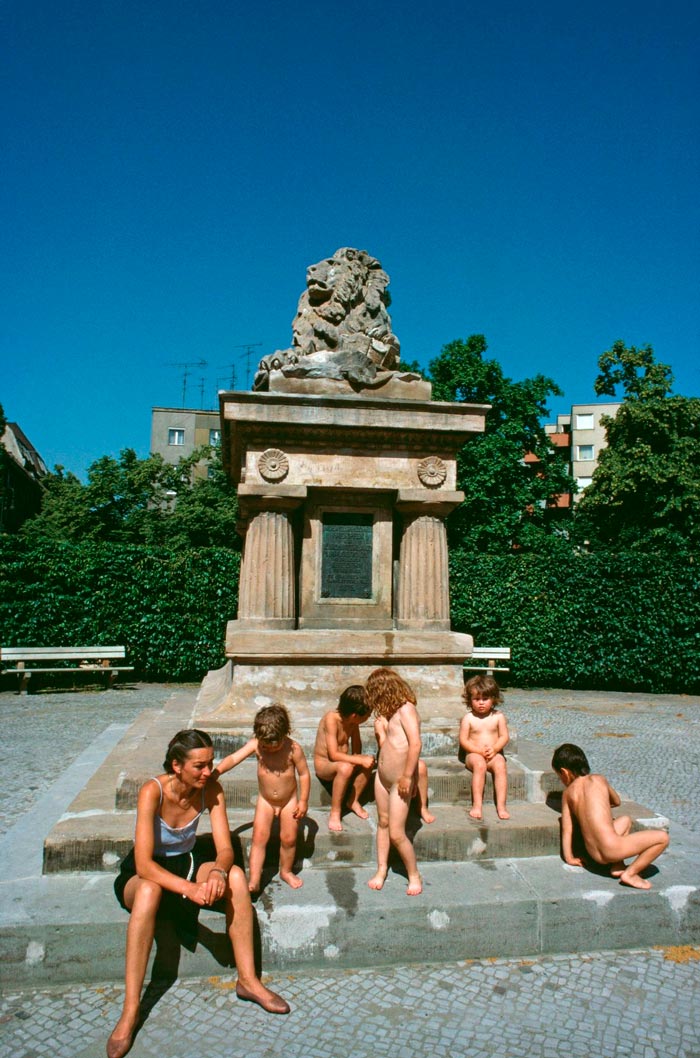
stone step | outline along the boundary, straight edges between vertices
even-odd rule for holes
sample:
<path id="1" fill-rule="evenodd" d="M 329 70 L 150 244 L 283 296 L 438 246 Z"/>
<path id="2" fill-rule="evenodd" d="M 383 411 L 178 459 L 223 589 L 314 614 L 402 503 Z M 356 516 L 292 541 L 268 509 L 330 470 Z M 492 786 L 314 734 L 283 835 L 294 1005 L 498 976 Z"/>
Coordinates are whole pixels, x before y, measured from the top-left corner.
<path id="1" fill-rule="evenodd" d="M 521 741 L 517 753 L 508 753 L 508 801 L 512 803 L 523 802 L 543 802 L 550 793 L 561 789 L 561 784 L 550 766 L 551 753 L 540 745 Z M 457 757 L 457 755 L 424 758 L 428 768 L 430 804 L 470 804 L 471 775 Z M 258 794 L 256 760 L 249 758 L 221 777 L 228 808 L 249 808 L 255 804 Z M 129 809 L 136 806 L 139 790 L 150 774 L 141 768 L 135 771 L 130 768 L 120 774 L 117 785 L 115 803 L 116 809 Z M 330 792 L 315 776 L 311 767 L 310 807 L 325 807 L 331 804 Z M 487 775 L 485 790 L 485 801 L 494 801 L 492 776 Z M 372 799 L 371 788 L 367 796 Z"/>
<path id="2" fill-rule="evenodd" d="M 426 720 L 422 726 L 422 757 L 427 758 L 435 756 L 457 756 L 459 749 L 457 724 L 441 724 Z M 240 748 L 253 736 L 250 727 L 233 727 L 226 731 L 210 731 L 217 761 Z M 301 746 L 310 762 L 313 757 L 317 730 L 317 726 L 294 726 L 291 735 Z M 373 732 L 373 726 L 371 720 L 361 726 L 363 752 L 372 753 L 376 751 L 376 742 Z M 517 753 L 519 739 L 516 731 L 511 730 L 509 743 L 506 749 L 506 754 Z"/>
<path id="3" fill-rule="evenodd" d="M 608 876 L 564 865 L 558 857 L 538 856 L 522 859 L 481 859 L 470 862 L 428 862 L 421 865 L 424 887 L 421 896 L 406 897 L 406 879 L 392 870 L 381 893 L 366 886 L 372 870 L 361 868 L 304 870 L 302 888 L 293 891 L 276 878 L 255 902 L 264 971 L 271 973 L 317 966 L 356 967 L 493 957 L 525 957 L 539 954 L 664 945 L 696 945 L 700 943 L 700 847 L 696 836 L 674 827 L 671 845 L 648 875 L 654 888 L 646 892 L 625 888 Z M 102 872 L 42 876 L 0 883 L 0 960 L 4 977 L 16 987 L 41 987 L 68 982 L 122 982 L 127 915 L 115 901 L 110 877 Z M 231 956 L 222 913 L 202 910 L 197 941 L 181 948 L 170 926 L 159 928 L 157 939 L 165 972 L 184 978 L 230 972 Z"/>
<path id="4" fill-rule="evenodd" d="M 413 840 L 419 862 L 478 860 L 488 858 L 514 858 L 559 854 L 559 817 L 553 795 L 549 804 L 518 803 L 510 806 L 511 819 L 499 821 L 492 805 L 485 806 L 483 821 L 472 821 L 465 806 L 436 805 L 434 823 L 426 825 L 412 812 L 406 829 Z M 101 813 L 91 811 L 75 815 L 68 813 L 54 827 L 44 843 L 44 873 L 75 871 L 113 871 L 132 845 L 135 821 L 135 810 Z M 314 808 L 300 824 L 297 851 L 297 869 L 306 872 L 317 867 L 372 866 L 375 855 L 376 813 L 374 805 L 368 805 L 369 819 L 361 820 L 353 814 L 344 815 L 342 834 L 328 831 L 328 811 Z M 252 811 L 248 810 L 229 810 L 229 820 L 237 862 L 247 864 L 252 831 Z M 660 825 L 649 810 L 631 802 L 624 802 L 620 811 L 632 816 L 638 826 Z M 278 844 L 274 839 L 269 842 L 266 873 L 271 876 L 276 873 L 279 855 Z M 205 814 L 200 828 L 201 840 L 205 842 L 210 818 Z"/>

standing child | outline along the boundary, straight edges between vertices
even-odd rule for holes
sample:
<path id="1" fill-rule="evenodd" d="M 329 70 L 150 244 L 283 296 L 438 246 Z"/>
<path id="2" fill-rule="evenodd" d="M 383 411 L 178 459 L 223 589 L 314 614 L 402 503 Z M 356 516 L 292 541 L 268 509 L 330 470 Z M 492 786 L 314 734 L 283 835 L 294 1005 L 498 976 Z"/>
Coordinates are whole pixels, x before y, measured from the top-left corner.
<path id="1" fill-rule="evenodd" d="M 466 754 L 466 766 L 472 773 L 471 793 L 473 805 L 468 815 L 475 820 L 482 820 L 483 796 L 487 771 L 493 776 L 497 816 L 502 820 L 510 819 L 510 815 L 506 809 L 507 783 L 507 769 L 503 750 L 510 739 L 504 714 L 495 711 L 502 698 L 500 689 L 493 677 L 483 675 L 471 678 L 465 685 L 464 698 L 469 710 L 461 722 L 459 732 L 459 746 Z"/>
<path id="2" fill-rule="evenodd" d="M 427 824 L 433 823 L 436 817 L 428 810 L 428 773 L 427 766 L 421 757 L 418 762 L 416 785 L 413 799 L 417 801 L 421 820 Z M 380 750 L 386 736 L 389 721 L 383 716 L 376 716 L 374 723 L 375 739 Z"/>
<path id="3" fill-rule="evenodd" d="M 352 684 L 341 693 L 337 708 L 326 713 L 319 723 L 314 750 L 314 767 L 317 777 L 324 782 L 332 782 L 331 807 L 327 828 L 334 833 L 343 831 L 341 815 L 346 792 L 350 786 L 350 793 L 347 803 L 348 808 L 362 819 L 368 819 L 368 814 L 360 802 L 360 797 L 368 785 L 375 762 L 374 756 L 362 753 L 360 726 L 371 713 L 366 701 L 364 687 Z"/>
<path id="4" fill-rule="evenodd" d="M 387 720 L 386 736 L 381 745 L 375 782 L 375 795 L 378 817 L 377 844 L 378 871 L 368 883 L 370 888 L 379 890 L 383 887 L 388 871 L 388 859 L 391 844 L 398 852 L 408 873 L 407 895 L 412 896 L 422 893 L 422 880 L 417 867 L 415 852 L 405 830 L 410 801 L 416 787 L 418 762 L 421 750 L 420 720 L 416 707 L 416 698 L 410 687 L 392 669 L 380 668 L 370 674 L 366 686 L 367 701 L 371 709 Z"/>
<path id="5" fill-rule="evenodd" d="M 620 806 L 620 797 L 601 774 L 592 774 L 584 750 L 573 744 L 563 744 L 554 751 L 552 765 L 565 787 L 562 803 L 561 830 L 562 854 L 566 864 L 583 866 L 582 858 L 574 854 L 574 823 L 576 823 L 587 854 L 597 864 L 610 866 L 610 873 L 625 885 L 641 889 L 651 889 L 651 883 L 641 877 L 641 873 L 668 847 L 669 835 L 663 830 L 647 830 L 631 833 L 631 818 L 625 815 L 613 819 L 611 808 Z M 636 857 L 628 867 L 623 860 Z"/>
<path id="6" fill-rule="evenodd" d="M 280 831 L 280 878 L 293 888 L 300 888 L 304 883 L 292 870 L 296 852 L 298 821 L 306 815 L 310 790 L 310 775 L 303 751 L 297 742 L 288 737 L 291 726 L 288 712 L 282 704 L 273 704 L 259 710 L 254 719 L 254 737 L 240 749 L 224 758 L 213 772 L 214 779 L 231 769 L 254 753 L 258 759 L 258 783 L 259 793 L 254 816 L 252 841 L 249 859 L 249 890 L 254 893 L 260 890 L 266 847 L 270 837 L 273 820 L 278 816 Z M 297 800 L 297 775 L 299 780 L 300 794 Z"/>

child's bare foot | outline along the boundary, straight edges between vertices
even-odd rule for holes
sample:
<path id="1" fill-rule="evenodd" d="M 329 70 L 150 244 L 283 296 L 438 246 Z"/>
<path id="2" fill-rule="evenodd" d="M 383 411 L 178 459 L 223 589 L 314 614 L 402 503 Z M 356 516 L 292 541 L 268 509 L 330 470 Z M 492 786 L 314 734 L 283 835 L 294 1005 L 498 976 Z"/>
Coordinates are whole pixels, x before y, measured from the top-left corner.
<path id="1" fill-rule="evenodd" d="M 497 815 L 500 820 L 506 820 L 510 819 L 510 815 L 508 811 L 504 808 L 502 809 L 497 809 Z"/>
<path id="2" fill-rule="evenodd" d="M 343 830 L 340 815 L 330 814 L 328 822 L 328 830 L 332 832 L 342 832 Z"/>
<path id="3" fill-rule="evenodd" d="M 418 895 L 422 893 L 422 879 L 420 875 L 418 875 L 413 879 L 409 878 L 409 883 L 406 891 L 407 895 L 412 896 Z"/>
<path id="4" fill-rule="evenodd" d="M 296 889 L 303 887 L 303 880 L 291 871 L 281 870 L 280 873 L 280 879 L 290 886 L 291 888 Z"/>
<path id="5" fill-rule="evenodd" d="M 629 874 L 627 870 L 619 876 L 620 883 L 631 887 L 646 890 L 652 888 L 651 883 L 637 874 Z"/>
<path id="6" fill-rule="evenodd" d="M 421 810 L 420 817 L 423 822 L 427 824 L 431 824 L 435 821 L 436 817 L 426 809 Z"/>
<path id="7" fill-rule="evenodd" d="M 473 808 L 469 812 L 470 817 L 476 820 L 482 820 L 482 810 L 479 808 Z"/>
<path id="8" fill-rule="evenodd" d="M 368 886 L 374 890 L 381 890 L 386 879 L 387 872 L 384 870 L 378 870 L 376 874 L 368 881 Z"/>
<path id="9" fill-rule="evenodd" d="M 261 887 L 261 881 L 258 879 L 255 880 L 251 878 L 248 885 L 249 892 L 254 895 L 260 891 Z"/>
<path id="10" fill-rule="evenodd" d="M 348 808 L 361 819 L 365 819 L 369 818 L 368 813 L 360 803 L 358 800 L 348 804 Z"/>

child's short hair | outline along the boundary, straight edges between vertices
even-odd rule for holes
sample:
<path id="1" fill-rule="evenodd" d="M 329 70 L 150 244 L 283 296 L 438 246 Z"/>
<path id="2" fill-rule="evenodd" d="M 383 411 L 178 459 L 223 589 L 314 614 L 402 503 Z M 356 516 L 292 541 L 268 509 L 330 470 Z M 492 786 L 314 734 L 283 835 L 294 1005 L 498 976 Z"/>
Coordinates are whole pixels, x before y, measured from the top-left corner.
<path id="1" fill-rule="evenodd" d="M 555 749 L 552 759 L 552 766 L 555 771 L 559 773 L 564 767 L 577 777 L 590 774 L 590 766 L 584 751 L 575 744 L 565 743 Z"/>
<path id="2" fill-rule="evenodd" d="M 471 703 L 471 698 L 474 693 L 478 692 L 484 697 L 490 697 L 496 706 L 502 702 L 503 698 L 501 690 L 495 679 L 491 676 L 485 674 L 475 676 L 469 679 L 465 684 L 463 692 L 463 697 L 468 707 Z"/>
<path id="3" fill-rule="evenodd" d="M 361 685 L 351 685 L 342 692 L 339 698 L 338 711 L 342 717 L 346 718 L 352 715 L 368 716 L 371 711 L 367 703 L 365 688 Z"/>
<path id="4" fill-rule="evenodd" d="M 389 718 L 407 701 L 416 706 L 416 696 L 411 688 L 394 670 L 387 668 L 378 668 L 371 673 L 367 680 L 365 688 L 367 704 L 379 715 Z"/>
<path id="5" fill-rule="evenodd" d="M 274 744 L 280 742 L 290 733 L 291 725 L 289 714 L 285 706 L 278 703 L 259 709 L 254 719 L 253 730 L 254 734 L 262 744 Z"/>
<path id="6" fill-rule="evenodd" d="M 188 758 L 191 751 L 203 748 L 212 748 L 213 744 L 210 736 L 202 730 L 192 728 L 182 730 L 176 733 L 170 741 L 168 745 L 163 766 L 166 772 L 170 774 L 174 774 L 173 760 L 182 765 Z"/>

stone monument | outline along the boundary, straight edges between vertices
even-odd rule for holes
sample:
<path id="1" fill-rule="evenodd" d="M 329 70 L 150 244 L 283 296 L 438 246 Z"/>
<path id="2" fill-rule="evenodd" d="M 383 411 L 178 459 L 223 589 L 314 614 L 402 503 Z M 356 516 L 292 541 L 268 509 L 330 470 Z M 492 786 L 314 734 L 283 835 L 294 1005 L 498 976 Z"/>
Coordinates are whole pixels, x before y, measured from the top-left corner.
<path id="1" fill-rule="evenodd" d="M 280 699 L 290 707 L 296 722 L 317 720 L 348 684 L 364 681 L 375 666 L 394 666 L 415 689 L 423 718 L 451 723 L 462 713 L 462 664 L 472 650 L 472 637 L 451 632 L 445 518 L 464 498 L 456 488 L 456 454 L 472 435 L 483 430 L 487 406 L 432 401 L 429 382 L 399 369 L 399 347 L 388 313 L 388 277 L 377 260 L 363 251 L 345 248 L 310 268 L 293 325 L 293 345 L 261 360 L 252 392 L 220 392 L 223 461 L 230 478 L 237 486 L 244 546 L 241 564 L 238 615 L 226 625 L 226 666 L 205 680 L 196 711 L 196 724 L 215 730 L 247 725 L 259 707 Z"/>

